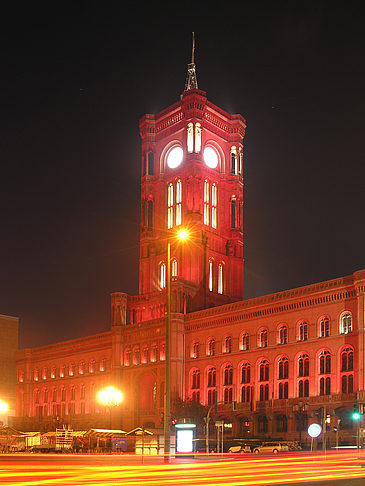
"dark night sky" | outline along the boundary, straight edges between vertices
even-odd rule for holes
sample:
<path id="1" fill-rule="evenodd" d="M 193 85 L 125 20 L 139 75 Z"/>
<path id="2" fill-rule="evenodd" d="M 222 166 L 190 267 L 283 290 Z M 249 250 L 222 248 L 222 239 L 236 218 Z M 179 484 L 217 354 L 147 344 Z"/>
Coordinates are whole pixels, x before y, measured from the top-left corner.
<path id="1" fill-rule="evenodd" d="M 0 206 L 0 313 L 20 316 L 20 347 L 32 347 L 109 329 L 109 293 L 117 290 L 137 294 L 140 154 L 138 120 L 145 113 L 155 113 L 178 100 L 184 85 L 191 46 L 191 31 L 196 31 L 196 58 L 199 87 L 207 92 L 208 99 L 229 112 L 243 114 L 248 123 L 245 150 L 245 299 L 348 274 L 365 267 L 364 230 L 364 139 L 365 85 L 363 20 L 357 10 L 358 2 L 348 2 L 336 8 L 332 2 L 272 2 L 270 7 L 255 7 L 247 2 L 230 3 L 212 10 L 209 2 L 170 3 L 169 7 L 154 2 L 133 4 L 126 2 L 31 2 L 28 7 L 1 7 L 0 145 L 1 177 Z"/>

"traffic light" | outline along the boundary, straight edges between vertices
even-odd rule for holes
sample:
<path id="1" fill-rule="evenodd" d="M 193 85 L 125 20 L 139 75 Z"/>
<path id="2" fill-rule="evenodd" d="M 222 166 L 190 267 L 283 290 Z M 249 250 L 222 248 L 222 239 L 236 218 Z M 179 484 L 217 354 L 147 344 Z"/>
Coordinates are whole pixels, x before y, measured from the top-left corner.
<path id="1" fill-rule="evenodd" d="M 359 407 L 356 405 L 353 406 L 352 419 L 357 421 L 360 420 L 361 416 L 359 411 Z"/>
<path id="2" fill-rule="evenodd" d="M 364 403 L 360 403 L 359 406 L 359 411 L 361 415 L 364 415 L 365 411 L 365 405 Z"/>

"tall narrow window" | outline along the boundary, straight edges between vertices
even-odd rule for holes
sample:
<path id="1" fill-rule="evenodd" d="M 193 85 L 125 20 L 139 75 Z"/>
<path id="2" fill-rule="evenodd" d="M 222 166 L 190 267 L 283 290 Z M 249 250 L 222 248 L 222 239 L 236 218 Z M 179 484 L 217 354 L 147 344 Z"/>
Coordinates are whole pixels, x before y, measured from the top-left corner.
<path id="1" fill-rule="evenodd" d="M 232 340 L 231 336 L 227 336 L 224 341 L 224 352 L 227 353 L 231 353 L 232 351 Z"/>
<path id="2" fill-rule="evenodd" d="M 216 386 L 216 369 L 214 368 L 209 368 L 208 373 L 208 384 L 208 388 L 211 388 Z"/>
<path id="3" fill-rule="evenodd" d="M 223 263 L 220 263 L 218 266 L 218 292 L 219 294 L 223 294 L 224 290 L 224 280 Z"/>
<path id="4" fill-rule="evenodd" d="M 319 374 L 330 374 L 331 372 L 331 356 L 329 352 L 328 351 L 324 351 L 320 354 L 319 363 Z"/>
<path id="5" fill-rule="evenodd" d="M 243 170 L 243 152 L 241 148 L 239 150 L 239 165 L 238 170 L 239 174 L 242 174 Z"/>
<path id="6" fill-rule="evenodd" d="M 287 344 L 287 337 L 288 331 L 287 326 L 284 325 L 280 327 L 279 330 L 278 340 L 279 344 Z"/>
<path id="7" fill-rule="evenodd" d="M 149 175 L 153 175 L 154 171 L 154 153 L 151 151 L 147 153 L 147 174 Z"/>
<path id="8" fill-rule="evenodd" d="M 209 264 L 208 262 L 209 268 L 208 285 L 209 291 L 212 292 L 213 290 L 213 261 L 211 260 L 209 260 Z"/>
<path id="9" fill-rule="evenodd" d="M 171 276 L 173 277 L 177 277 L 178 273 L 178 268 L 177 261 L 175 258 L 171 260 Z"/>
<path id="10" fill-rule="evenodd" d="M 215 340 L 213 338 L 208 341 L 208 347 L 207 351 L 208 356 L 214 356 L 215 354 Z"/>
<path id="11" fill-rule="evenodd" d="M 204 182 L 204 223 L 205 225 L 209 225 L 209 190 L 210 188 L 209 183 L 206 179 Z"/>
<path id="12" fill-rule="evenodd" d="M 181 225 L 182 220 L 181 219 L 182 200 L 182 196 L 181 181 L 179 178 L 176 183 L 176 226 Z"/>
<path id="13" fill-rule="evenodd" d="M 300 377 L 309 376 L 309 356 L 306 354 L 302 354 L 304 355 L 300 355 L 298 361 L 298 376 Z"/>
<path id="14" fill-rule="evenodd" d="M 216 229 L 217 227 L 217 187 L 215 183 L 213 183 L 212 188 L 212 227 Z"/>
<path id="15" fill-rule="evenodd" d="M 233 175 L 237 174 L 237 150 L 235 146 L 234 145 L 231 149 L 231 174 Z"/>
<path id="16" fill-rule="evenodd" d="M 251 379 L 251 371 L 250 364 L 247 362 L 243 364 L 241 370 L 241 383 L 244 384 L 250 383 Z"/>
<path id="17" fill-rule="evenodd" d="M 298 333 L 298 340 L 300 341 L 304 341 L 308 340 L 308 326 L 307 322 L 302 322 L 299 324 Z"/>
<path id="18" fill-rule="evenodd" d="M 187 149 L 188 153 L 192 153 L 193 152 L 194 144 L 194 128 L 193 123 L 189 123 L 187 127 Z"/>
<path id="19" fill-rule="evenodd" d="M 236 200 L 233 196 L 231 200 L 231 228 L 233 231 L 236 227 Z"/>
<path id="20" fill-rule="evenodd" d="M 160 288 L 163 289 L 166 287 L 166 265 L 165 263 L 161 263 L 160 266 L 160 271 L 159 280 Z"/>
<path id="21" fill-rule="evenodd" d="M 341 322 L 340 331 L 343 335 L 344 334 L 352 333 L 352 317 L 350 313 L 345 313 L 341 318 Z"/>
<path id="22" fill-rule="evenodd" d="M 195 151 L 196 153 L 200 153 L 201 149 L 202 138 L 202 129 L 200 123 L 196 123 L 195 128 Z"/>
<path id="23" fill-rule="evenodd" d="M 268 332 L 266 329 L 259 331 L 259 347 L 267 347 L 268 345 Z"/>
<path id="24" fill-rule="evenodd" d="M 168 228 L 172 228 L 173 226 L 173 213 L 174 195 L 174 190 L 173 185 L 171 182 L 168 186 Z"/>
<path id="25" fill-rule="evenodd" d="M 321 319 L 320 324 L 320 337 L 328 337 L 330 334 L 330 326 L 329 319 L 326 317 L 325 317 Z"/>
<path id="26" fill-rule="evenodd" d="M 249 334 L 246 332 L 241 335 L 241 350 L 245 350 L 243 351 L 249 350 Z"/>
<path id="27" fill-rule="evenodd" d="M 147 205 L 147 224 L 148 230 L 152 230 L 153 228 L 153 202 L 152 200 L 148 200 Z"/>

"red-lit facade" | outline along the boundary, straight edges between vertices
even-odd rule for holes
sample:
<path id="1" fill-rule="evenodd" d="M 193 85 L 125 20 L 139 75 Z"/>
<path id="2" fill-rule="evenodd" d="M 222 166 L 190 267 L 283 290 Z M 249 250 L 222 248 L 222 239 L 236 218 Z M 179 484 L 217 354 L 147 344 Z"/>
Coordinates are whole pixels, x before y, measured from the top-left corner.
<path id="1" fill-rule="evenodd" d="M 125 399 L 119 409 L 113 410 L 113 425 L 127 429 L 142 425 L 162 429 L 164 408 L 167 242 L 171 243 L 171 395 L 209 405 L 218 400 L 217 417 L 232 425 L 231 433 L 235 435 L 285 437 L 295 440 L 308 423 L 316 420 L 315 411 L 322 407 L 334 417 L 343 441 L 353 433 L 349 412 L 354 404 L 365 403 L 365 381 L 364 370 L 365 348 L 364 320 L 365 270 L 350 276 L 249 300 L 243 300 L 243 160 L 245 121 L 240 115 L 230 115 L 207 100 L 206 93 L 197 88 L 195 66 L 190 64 L 186 90 L 178 102 L 156 115 L 145 115 L 139 124 L 142 142 L 141 179 L 141 214 L 139 296 L 131 296 L 118 292 L 111 294 L 111 330 L 106 333 L 34 349 L 20 350 L 17 355 L 17 426 L 22 429 L 51 428 L 60 423 L 70 423 L 79 428 L 106 425 L 109 419 L 105 408 L 96 402 L 96 391 L 108 385 L 115 385 L 123 391 Z M 176 236 L 183 227 L 190 233 L 187 240 L 180 243 Z"/>

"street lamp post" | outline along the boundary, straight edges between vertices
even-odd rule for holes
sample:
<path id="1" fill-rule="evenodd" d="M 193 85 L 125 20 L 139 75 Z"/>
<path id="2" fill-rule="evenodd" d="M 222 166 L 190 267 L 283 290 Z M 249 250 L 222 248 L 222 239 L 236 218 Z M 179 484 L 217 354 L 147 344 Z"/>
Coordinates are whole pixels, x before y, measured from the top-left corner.
<path id="1" fill-rule="evenodd" d="M 121 391 L 120 391 L 116 389 L 112 386 L 108 386 L 107 388 L 98 392 L 98 399 L 103 405 L 109 409 L 110 419 L 110 429 L 112 429 L 112 407 L 118 406 L 122 401 L 123 397 Z"/>
<path id="2" fill-rule="evenodd" d="M 166 334 L 165 357 L 165 390 L 164 413 L 164 456 L 166 461 L 169 461 L 170 451 L 170 433 L 171 411 L 171 238 L 168 238 L 167 243 L 167 256 L 166 293 L 167 291 L 166 300 L 166 310 L 167 314 L 166 319 Z M 189 235 L 186 230 L 181 230 L 177 236 L 181 240 L 185 240 Z"/>

